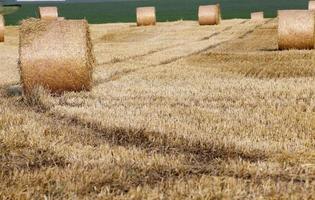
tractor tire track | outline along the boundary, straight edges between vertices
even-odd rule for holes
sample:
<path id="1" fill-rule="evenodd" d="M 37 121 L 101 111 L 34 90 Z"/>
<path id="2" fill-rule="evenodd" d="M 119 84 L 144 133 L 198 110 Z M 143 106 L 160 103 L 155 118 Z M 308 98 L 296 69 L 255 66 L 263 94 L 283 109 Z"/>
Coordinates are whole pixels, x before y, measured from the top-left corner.
<path id="1" fill-rule="evenodd" d="M 185 58 L 203 53 L 210 50 L 220 46 L 231 41 L 231 40 L 238 39 L 242 39 L 242 38 L 247 36 L 255 31 L 256 29 L 261 27 L 267 24 L 273 20 L 274 19 L 271 19 L 261 24 L 257 25 L 250 30 L 246 32 L 240 36 L 226 40 L 223 41 L 215 44 L 213 44 L 197 51 L 182 56 L 176 57 L 163 61 L 162 61 L 157 64 L 148 65 L 146 66 L 131 70 L 125 70 L 118 72 L 115 73 L 109 77 L 108 78 L 95 81 L 95 85 L 97 86 L 105 83 L 121 79 L 121 78 L 134 72 L 140 71 L 144 69 L 153 68 L 159 66 L 161 66 L 173 63 L 184 58 Z M 232 29 L 235 25 L 230 28 L 229 26 L 218 34 L 214 33 L 212 37 L 214 37 Z M 244 21 L 246 22 L 241 22 L 244 24 L 249 21 Z M 201 41 L 203 40 L 197 40 L 199 41 L 194 41 L 196 42 Z"/>
<path id="2" fill-rule="evenodd" d="M 255 30 L 260 28 L 265 25 L 274 20 L 275 19 L 270 19 L 268 20 L 264 23 L 260 25 L 254 26 L 256 27 L 252 30 L 247 31 L 247 32 L 242 35 L 237 38 L 239 39 L 243 39 L 247 37 L 248 35 L 252 34 Z"/>
<path id="3" fill-rule="evenodd" d="M 191 54 L 173 58 L 168 60 L 162 61 L 157 64 L 147 65 L 147 66 L 135 69 L 127 69 L 113 73 L 110 77 L 103 79 L 99 79 L 94 81 L 94 85 L 96 86 L 109 82 L 113 81 L 118 80 L 122 77 L 131 73 L 142 70 L 147 68 L 151 68 L 172 63 L 185 57 L 188 57 L 193 55 L 198 54 L 209 49 L 214 48 L 218 46 L 223 44 L 223 42 L 210 46 L 205 49 L 200 50 L 196 52 L 191 53 Z M 122 60 L 116 63 L 121 63 L 128 60 L 133 59 L 141 58 L 144 57 L 167 50 L 180 46 L 187 45 L 187 43 L 180 43 L 182 44 L 173 45 L 169 47 L 163 48 L 160 50 L 155 50 L 148 53 L 131 57 Z M 224 33 L 232 29 L 235 25 L 231 26 L 229 26 L 222 30 L 212 34 L 209 36 L 189 43 L 204 41 L 207 40 Z M 249 21 L 247 20 L 244 21 L 238 24 L 238 25 L 247 23 Z M 113 62 L 105 62 L 109 64 Z M 104 65 L 102 64 L 101 64 L 97 66 Z"/>
<path id="4" fill-rule="evenodd" d="M 120 59 L 117 60 L 113 59 L 109 61 L 103 62 L 97 64 L 96 67 L 103 65 L 109 64 L 113 64 L 120 63 L 131 60 L 136 59 L 154 54 L 155 53 L 156 53 L 171 49 L 175 47 L 186 45 L 188 43 L 183 42 L 183 43 L 176 44 L 168 46 L 163 48 L 159 48 L 154 50 L 152 50 L 146 53 L 133 56 L 131 56 Z M 229 26 L 224 29 L 220 31 L 218 31 L 210 35 L 194 41 L 189 42 L 191 43 L 201 41 L 208 40 L 214 37 L 232 29 L 235 25 L 231 25 L 233 26 Z M 244 24 L 248 22 L 248 20 L 241 21 L 238 25 Z"/>

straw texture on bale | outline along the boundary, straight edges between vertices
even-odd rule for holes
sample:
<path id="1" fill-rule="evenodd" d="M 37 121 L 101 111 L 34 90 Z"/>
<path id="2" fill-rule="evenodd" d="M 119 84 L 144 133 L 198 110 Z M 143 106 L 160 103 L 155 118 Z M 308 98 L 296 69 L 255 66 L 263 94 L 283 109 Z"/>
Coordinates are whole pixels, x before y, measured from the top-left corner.
<path id="1" fill-rule="evenodd" d="M 218 4 L 216 5 L 211 5 L 199 6 L 198 16 L 199 20 L 199 24 L 202 25 L 216 25 L 220 23 L 221 19 L 221 12 L 220 5 Z"/>
<path id="2" fill-rule="evenodd" d="M 278 46 L 280 50 L 291 49 L 314 49 L 314 27 L 315 23 L 314 18 L 314 12 L 306 10 L 279 10 L 278 13 Z"/>
<path id="3" fill-rule="evenodd" d="M 50 21 L 34 19 L 23 20 L 20 29 L 19 60 L 19 64 L 21 79 L 23 90 L 26 95 L 31 94 L 32 91 L 39 86 L 49 90 L 53 93 L 59 94 L 65 91 L 73 91 L 90 90 L 92 86 L 92 79 L 93 67 L 95 62 L 88 24 L 86 20 L 69 20 L 57 21 L 59 20 Z"/>
<path id="4" fill-rule="evenodd" d="M 39 15 L 41 19 L 46 20 L 57 20 L 58 18 L 58 8 L 56 7 L 39 7 Z"/>
<path id="5" fill-rule="evenodd" d="M 308 9 L 314 11 L 315 11 L 315 1 L 309 1 Z"/>
<path id="6" fill-rule="evenodd" d="M 137 25 L 140 26 L 144 26 L 155 25 L 156 23 L 156 12 L 155 7 L 141 7 L 136 9 L 137 19 Z"/>
<path id="7" fill-rule="evenodd" d="M 252 13 L 251 14 L 251 21 L 256 22 L 257 20 L 257 22 L 265 20 L 264 19 L 264 12 L 254 12 Z"/>
<path id="8" fill-rule="evenodd" d="M 0 42 L 4 42 L 4 38 L 5 24 L 4 18 L 1 14 L 0 17 Z"/>

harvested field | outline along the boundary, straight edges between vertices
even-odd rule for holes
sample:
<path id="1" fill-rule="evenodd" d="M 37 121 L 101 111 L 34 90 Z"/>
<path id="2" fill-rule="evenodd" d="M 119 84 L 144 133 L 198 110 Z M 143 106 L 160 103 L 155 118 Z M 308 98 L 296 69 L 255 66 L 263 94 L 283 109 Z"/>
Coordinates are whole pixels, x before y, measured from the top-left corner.
<path id="1" fill-rule="evenodd" d="M 0 47 L 0 196 L 11 198 L 38 198 L 151 199 L 227 199 L 231 198 L 296 199 L 315 199 L 315 63 L 314 50 L 301 50 L 277 51 L 277 19 L 266 19 L 258 23 L 252 23 L 247 19 L 224 20 L 218 25 L 209 27 L 199 26 L 198 22 L 186 21 L 159 23 L 153 27 L 137 27 L 132 24 L 90 25 L 98 65 L 94 74 L 94 87 L 91 92 L 67 93 L 60 96 L 51 96 L 41 88 L 34 93 L 33 99 L 26 100 L 22 97 L 8 95 L 7 88 L 20 82 L 17 65 L 18 53 L 18 27 L 6 28 L 6 40 Z"/>

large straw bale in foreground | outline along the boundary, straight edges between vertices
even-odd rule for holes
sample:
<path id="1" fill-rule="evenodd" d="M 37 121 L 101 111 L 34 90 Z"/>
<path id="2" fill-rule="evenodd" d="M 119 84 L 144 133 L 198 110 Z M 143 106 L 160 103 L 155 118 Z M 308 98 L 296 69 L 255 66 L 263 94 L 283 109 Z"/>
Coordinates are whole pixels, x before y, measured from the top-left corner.
<path id="1" fill-rule="evenodd" d="M 0 42 L 4 42 L 4 38 L 5 24 L 4 18 L 1 14 L 0 17 Z"/>
<path id="2" fill-rule="evenodd" d="M 315 11 L 315 1 L 309 1 L 308 9 L 314 11 Z"/>
<path id="3" fill-rule="evenodd" d="M 199 24 L 202 25 L 216 25 L 220 23 L 221 19 L 221 14 L 220 5 L 218 4 L 216 5 L 211 5 L 199 6 L 198 16 L 199 20 Z"/>
<path id="4" fill-rule="evenodd" d="M 306 10 L 282 10 L 278 12 L 278 45 L 280 50 L 289 49 L 314 49 L 314 27 L 315 23 L 314 18 L 314 12 Z"/>
<path id="5" fill-rule="evenodd" d="M 252 13 L 251 14 L 251 21 L 254 22 L 259 22 L 264 20 L 264 12 L 254 12 Z"/>
<path id="6" fill-rule="evenodd" d="M 93 66 L 95 61 L 93 53 L 88 24 L 85 20 L 77 20 L 49 21 L 34 19 L 30 19 L 22 22 L 20 29 L 19 63 L 21 79 L 25 95 L 30 94 L 35 87 L 42 86 L 54 93 L 61 93 L 65 91 L 73 91 L 90 90 L 92 85 L 92 78 Z"/>
<path id="7" fill-rule="evenodd" d="M 57 20 L 58 18 L 58 8 L 56 7 L 39 7 L 39 15 L 40 19 L 47 20 Z"/>
<path id="8" fill-rule="evenodd" d="M 137 24 L 138 26 L 142 26 L 155 25 L 156 23 L 156 12 L 155 7 L 140 7 L 136 9 L 137 17 Z"/>

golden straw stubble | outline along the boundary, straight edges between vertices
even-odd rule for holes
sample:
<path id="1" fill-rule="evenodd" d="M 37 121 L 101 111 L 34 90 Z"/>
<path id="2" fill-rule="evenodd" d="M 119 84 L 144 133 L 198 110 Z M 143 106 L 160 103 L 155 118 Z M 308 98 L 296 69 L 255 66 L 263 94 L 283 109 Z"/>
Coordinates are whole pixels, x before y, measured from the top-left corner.
<path id="1" fill-rule="evenodd" d="M 315 40 L 314 39 L 314 27 L 315 23 L 314 16 L 314 11 L 304 10 L 279 10 L 278 13 L 278 46 L 280 50 L 291 49 L 313 49 Z"/>
<path id="2" fill-rule="evenodd" d="M 315 1 L 309 1 L 308 9 L 311 10 L 315 11 Z"/>
<path id="3" fill-rule="evenodd" d="M 216 25 L 220 23 L 221 19 L 221 12 L 220 5 L 218 4 L 216 5 L 209 5 L 199 6 L 198 17 L 200 26 L 201 25 Z"/>
<path id="4" fill-rule="evenodd" d="M 58 18 L 58 8 L 56 7 L 39 7 L 39 15 L 40 19 L 47 20 L 57 20 Z"/>
<path id="5" fill-rule="evenodd" d="M 22 22 L 20 29 L 19 60 L 20 74 L 24 92 L 27 95 L 32 93 L 32 90 L 39 86 L 49 90 L 53 93 L 61 93 L 65 91 L 73 91 L 90 90 L 92 86 L 92 76 L 95 59 L 93 53 L 88 24 L 86 20 L 77 20 L 49 21 L 33 19 L 29 19 Z"/>
<path id="6" fill-rule="evenodd" d="M 156 11 L 155 7 L 140 7 L 136 9 L 137 21 L 137 26 L 144 26 L 155 25 L 156 23 Z"/>
<path id="7" fill-rule="evenodd" d="M 255 22 L 259 22 L 264 20 L 264 12 L 252 12 L 251 15 L 251 21 Z"/>
<path id="8" fill-rule="evenodd" d="M 4 42 L 4 38 L 5 26 L 5 21 L 3 15 L 0 15 L 0 42 Z"/>

